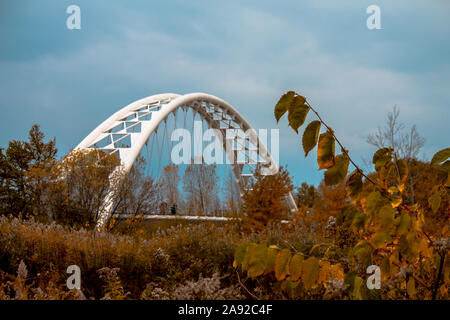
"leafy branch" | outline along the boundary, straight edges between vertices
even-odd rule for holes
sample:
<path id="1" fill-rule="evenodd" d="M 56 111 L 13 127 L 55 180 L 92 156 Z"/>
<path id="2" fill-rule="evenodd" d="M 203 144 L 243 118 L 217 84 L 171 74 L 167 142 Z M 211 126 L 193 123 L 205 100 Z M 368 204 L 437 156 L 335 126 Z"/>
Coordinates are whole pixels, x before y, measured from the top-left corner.
<path id="1" fill-rule="evenodd" d="M 321 123 L 325 126 L 332 135 L 334 139 L 339 145 L 341 147 L 341 151 L 347 156 L 349 160 L 359 173 L 375 186 L 378 186 L 378 184 L 365 174 L 364 173 L 362 169 L 356 164 L 350 156 L 348 150 L 344 147 L 340 141 L 336 136 L 334 132 L 325 122 L 321 117 L 317 111 L 306 101 L 305 102 L 305 103 L 317 117 Z"/>
<path id="2" fill-rule="evenodd" d="M 423 227 L 425 223 L 424 210 L 416 203 L 410 205 L 402 203 L 408 174 L 408 165 L 404 159 L 399 159 L 392 148 L 381 148 L 374 153 L 372 160 L 377 176 L 376 181 L 364 174 L 363 170 L 355 163 L 333 130 L 307 101 L 305 97 L 290 91 L 281 97 L 275 107 L 274 114 L 277 121 L 287 112 L 289 125 L 297 134 L 299 127 L 303 125 L 310 110 L 319 118 L 309 123 L 305 129 L 302 138 L 302 144 L 306 157 L 310 151 L 317 146 L 317 162 L 320 170 L 325 169 L 324 178 L 325 185 L 336 185 L 346 180 L 347 194 L 355 204 L 361 204 L 356 208 L 350 205 L 342 210 L 336 219 L 336 225 L 347 229 L 360 239 L 356 244 L 345 249 L 349 257 L 343 266 L 340 261 L 332 261 L 327 254 L 321 254 L 319 248 L 329 244 L 319 242 L 308 253 L 298 252 L 287 243 L 291 249 L 254 243 L 244 243 L 235 250 L 233 266 L 242 270 L 252 279 L 273 274 L 289 294 L 294 293 L 301 281 L 304 294 L 321 285 L 327 289 L 336 285 L 337 292 L 345 292 L 353 299 L 361 299 L 370 295 L 363 287 L 364 280 L 360 277 L 366 268 L 376 261 L 380 262 L 382 271 L 386 277 L 394 281 L 387 285 L 388 294 L 405 294 L 404 289 L 398 279 L 398 275 L 403 275 L 406 269 L 406 297 L 419 297 L 436 299 L 442 278 L 447 287 L 450 278 L 445 263 L 445 255 L 437 251 L 448 250 L 448 239 L 442 239 L 441 249 L 437 250 L 436 242 L 426 233 Z M 436 153 L 431 162 L 438 169 L 447 173 L 447 180 L 433 187 L 432 194 L 428 199 L 429 206 L 435 213 L 441 206 L 441 198 L 447 195 L 447 189 L 450 185 L 450 147 Z M 436 254 L 441 257 L 436 278 L 430 286 L 425 281 L 430 278 Z M 363 178 L 375 186 L 375 190 L 367 190 L 363 192 Z M 335 156 L 335 141 L 340 146 L 342 154 Z M 356 168 L 347 178 L 348 168 L 350 163 Z M 428 267 L 419 267 L 424 260 L 429 262 Z M 444 238 L 448 232 L 444 227 L 442 231 Z M 320 134 L 321 125 L 327 130 Z M 343 289 L 342 281 L 349 289 Z M 416 291 L 417 283 L 421 289 Z"/>

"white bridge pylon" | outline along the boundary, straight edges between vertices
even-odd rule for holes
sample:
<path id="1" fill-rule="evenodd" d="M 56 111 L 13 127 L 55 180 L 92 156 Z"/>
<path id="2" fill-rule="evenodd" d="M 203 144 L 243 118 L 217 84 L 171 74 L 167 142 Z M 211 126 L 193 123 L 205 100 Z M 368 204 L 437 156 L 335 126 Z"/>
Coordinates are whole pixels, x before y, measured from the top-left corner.
<path id="1" fill-rule="evenodd" d="M 258 153 L 264 160 L 261 164 L 260 169 L 262 174 L 272 174 L 278 172 L 278 166 L 250 123 L 231 105 L 225 101 L 215 96 L 203 93 L 193 93 L 182 95 L 170 93 L 151 96 L 138 100 L 119 110 L 94 129 L 75 149 L 98 149 L 111 154 L 115 154 L 119 157 L 123 170 L 128 173 L 151 135 L 170 114 L 175 113 L 180 107 L 184 110 L 191 109 L 201 117 L 207 123 L 210 128 L 219 130 L 222 134 L 221 138 L 224 150 L 227 150 L 226 139 L 222 139 L 226 134 L 226 129 L 240 129 L 248 134 L 247 139 L 258 148 Z M 244 166 L 248 167 L 245 172 L 255 172 L 256 167 L 249 163 L 240 163 L 236 161 L 238 152 L 244 152 L 249 159 L 251 150 L 245 147 L 241 150 L 235 150 L 231 153 L 227 151 L 226 155 L 230 162 L 232 170 L 239 186 L 243 190 L 252 174 L 244 173 Z M 99 214 L 97 228 L 102 229 L 110 217 L 113 209 L 114 201 L 114 194 L 112 190 L 106 200 L 104 207 Z M 298 210 L 291 192 L 286 199 L 292 211 Z"/>

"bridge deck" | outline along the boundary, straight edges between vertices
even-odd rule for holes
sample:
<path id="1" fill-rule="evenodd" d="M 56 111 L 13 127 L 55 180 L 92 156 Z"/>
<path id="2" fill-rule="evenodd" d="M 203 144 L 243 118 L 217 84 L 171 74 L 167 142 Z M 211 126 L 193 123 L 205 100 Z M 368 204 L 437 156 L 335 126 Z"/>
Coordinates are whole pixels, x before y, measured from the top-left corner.
<path id="1" fill-rule="evenodd" d="M 176 220 L 181 219 L 179 220 L 201 221 L 224 222 L 227 221 L 235 219 L 235 218 L 226 217 L 204 216 L 198 216 L 176 215 L 158 215 L 154 214 L 156 215 L 144 215 L 143 218 L 145 220 Z M 120 214 L 122 215 L 114 215 L 114 218 L 125 219 L 132 217 L 132 215 Z"/>
<path id="2" fill-rule="evenodd" d="M 239 220 L 239 218 L 226 217 L 204 216 L 198 216 L 176 215 L 159 215 L 156 214 L 152 215 L 143 215 L 143 220 L 177 220 L 200 221 L 222 222 L 234 220 Z M 133 215 L 123 214 L 117 215 L 112 216 L 117 219 L 127 219 L 133 217 Z M 290 223 L 290 220 L 281 220 L 280 223 L 285 224 Z M 140 216 L 135 216 L 138 217 Z"/>

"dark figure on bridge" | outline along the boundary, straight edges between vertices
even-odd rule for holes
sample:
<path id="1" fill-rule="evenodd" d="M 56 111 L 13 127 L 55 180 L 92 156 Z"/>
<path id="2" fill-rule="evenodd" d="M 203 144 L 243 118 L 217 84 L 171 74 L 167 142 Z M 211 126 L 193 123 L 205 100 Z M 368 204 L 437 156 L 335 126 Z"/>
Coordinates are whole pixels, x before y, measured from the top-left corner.
<path id="1" fill-rule="evenodd" d="M 177 207 L 175 203 L 174 205 L 171 206 L 171 214 L 174 215 L 176 214 Z"/>

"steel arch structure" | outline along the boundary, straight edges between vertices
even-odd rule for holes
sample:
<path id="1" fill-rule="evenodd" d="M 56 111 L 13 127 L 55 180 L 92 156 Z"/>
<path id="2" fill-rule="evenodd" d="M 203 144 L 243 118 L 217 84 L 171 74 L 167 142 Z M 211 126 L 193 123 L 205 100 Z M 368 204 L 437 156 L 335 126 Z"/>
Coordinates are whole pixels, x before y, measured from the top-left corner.
<path id="1" fill-rule="evenodd" d="M 248 134 L 247 139 L 258 148 L 258 152 L 262 157 L 261 166 L 262 174 L 270 174 L 278 171 L 278 166 L 251 125 L 235 108 L 225 101 L 212 95 L 203 93 L 193 93 L 182 95 L 170 93 L 154 95 L 138 100 L 121 109 L 108 118 L 83 139 L 76 149 L 99 149 L 105 152 L 117 154 L 125 172 L 129 172 L 152 133 L 156 131 L 161 123 L 171 114 L 176 113 L 179 108 L 186 110 L 190 108 L 206 122 L 210 128 L 219 130 L 222 135 L 215 135 L 219 138 L 226 137 L 225 133 L 226 129 L 241 129 Z M 257 168 L 250 163 L 240 163 L 236 161 L 239 151 L 244 153 L 246 157 L 250 159 L 250 149 L 245 146 L 241 149 L 225 153 L 231 163 L 232 171 L 242 191 L 252 174 L 243 173 L 244 166 L 250 166 L 248 171 L 253 172 Z M 99 216 L 97 227 L 102 228 L 109 218 L 113 208 L 113 191 L 105 200 L 106 204 Z M 291 193 L 289 193 L 287 200 L 291 210 L 296 210 L 297 206 Z M 228 150 L 226 144 L 228 143 L 226 139 L 221 139 L 224 150 Z"/>

